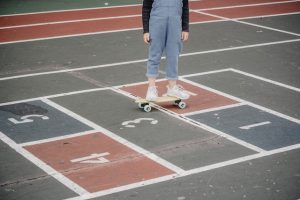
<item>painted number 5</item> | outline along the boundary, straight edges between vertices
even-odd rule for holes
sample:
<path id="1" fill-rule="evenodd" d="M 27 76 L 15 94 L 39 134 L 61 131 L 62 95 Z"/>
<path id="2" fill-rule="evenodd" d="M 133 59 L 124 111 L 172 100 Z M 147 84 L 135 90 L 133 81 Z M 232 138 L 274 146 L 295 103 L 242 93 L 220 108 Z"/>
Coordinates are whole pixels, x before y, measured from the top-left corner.
<path id="1" fill-rule="evenodd" d="M 27 116 L 23 116 L 19 119 L 21 120 L 18 120 L 14 118 L 9 118 L 8 120 L 15 124 L 31 123 L 35 121 L 34 120 L 29 118 L 41 118 L 43 120 L 49 120 L 49 117 L 42 115 L 25 115 Z"/>

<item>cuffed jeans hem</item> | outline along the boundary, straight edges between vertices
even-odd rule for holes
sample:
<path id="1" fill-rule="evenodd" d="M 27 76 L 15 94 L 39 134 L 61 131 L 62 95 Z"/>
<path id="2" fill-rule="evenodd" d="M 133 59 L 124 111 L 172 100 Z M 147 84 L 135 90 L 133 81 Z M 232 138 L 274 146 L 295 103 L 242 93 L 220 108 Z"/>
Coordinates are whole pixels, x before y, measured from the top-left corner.
<path id="1" fill-rule="evenodd" d="M 178 80 L 178 76 L 176 77 L 166 77 L 167 80 Z"/>
<path id="2" fill-rule="evenodd" d="M 146 77 L 151 78 L 156 78 L 160 75 L 158 74 L 146 74 Z"/>

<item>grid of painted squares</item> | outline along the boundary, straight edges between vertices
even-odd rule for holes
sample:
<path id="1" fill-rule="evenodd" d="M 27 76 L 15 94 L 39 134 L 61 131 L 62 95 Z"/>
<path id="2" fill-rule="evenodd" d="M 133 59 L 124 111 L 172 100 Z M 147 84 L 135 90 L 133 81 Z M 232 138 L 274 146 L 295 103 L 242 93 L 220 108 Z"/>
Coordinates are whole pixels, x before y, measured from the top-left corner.
<path id="1" fill-rule="evenodd" d="M 178 117 L 200 126 L 194 132 L 207 128 L 201 136 L 193 137 L 189 135 L 189 129 L 184 137 L 189 137 L 195 147 L 186 153 L 180 152 L 180 148 L 176 154 L 181 154 L 181 158 L 163 154 L 159 155 L 162 159 L 154 159 L 152 155 L 154 148 L 131 141 L 130 138 L 104 128 L 64 108 L 48 99 L 43 99 L 29 102 L 0 106 L 0 119 L 1 123 L 0 130 L 4 136 L 21 146 L 37 158 L 43 163 L 47 163 L 51 168 L 60 173 L 86 191 L 92 193 L 175 174 L 180 170 L 187 170 L 224 161 L 217 158 L 228 160 L 299 143 L 299 137 L 296 133 L 299 128 L 299 124 L 252 106 L 238 99 L 217 93 L 197 83 L 186 79 L 179 83 L 193 95 L 187 101 L 188 107 L 184 109 L 179 109 L 171 105 L 162 105 Z M 122 92 L 126 92 L 136 96 L 142 96 L 147 84 L 138 84 L 119 88 Z M 203 161 L 207 158 L 219 154 L 208 163 Z M 159 88 L 163 88 L 165 81 L 159 83 Z M 189 159 L 193 159 L 193 165 L 188 164 Z M 184 158 L 186 165 L 179 160 Z M 175 126 L 180 124 L 169 121 Z M 151 116 L 151 112 L 142 114 Z M 200 142 L 208 138 L 205 144 Z M 157 127 L 153 125 L 152 131 Z M 140 113 L 137 107 L 135 111 Z M 161 111 L 153 111 L 154 114 Z M 192 126 L 190 123 L 184 126 Z"/>

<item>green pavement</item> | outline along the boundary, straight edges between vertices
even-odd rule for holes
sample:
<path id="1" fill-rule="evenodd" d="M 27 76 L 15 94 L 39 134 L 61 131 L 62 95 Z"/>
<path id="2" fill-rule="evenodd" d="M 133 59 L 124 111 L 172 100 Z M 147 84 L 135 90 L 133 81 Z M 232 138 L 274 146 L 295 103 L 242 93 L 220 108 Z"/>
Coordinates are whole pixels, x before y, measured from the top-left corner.
<path id="1" fill-rule="evenodd" d="M 40 12 L 44 11 L 63 10 L 73 9 L 90 8 L 97 7 L 114 6 L 123 5 L 140 4 L 143 2 L 140 0 L 51 0 L 53 1 L 45 0 L 26 0 L 28 1 L 20 0 L 0 0 L 0 15 L 17 14 L 23 13 Z"/>

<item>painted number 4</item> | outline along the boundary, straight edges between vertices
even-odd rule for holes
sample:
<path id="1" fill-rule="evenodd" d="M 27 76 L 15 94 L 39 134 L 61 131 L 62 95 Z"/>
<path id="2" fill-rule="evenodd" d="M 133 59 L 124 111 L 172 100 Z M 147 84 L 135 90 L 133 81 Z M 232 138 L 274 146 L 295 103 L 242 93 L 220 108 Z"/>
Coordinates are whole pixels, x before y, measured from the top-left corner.
<path id="1" fill-rule="evenodd" d="M 71 160 L 71 162 L 76 163 L 80 163 L 97 164 L 101 164 L 111 162 L 107 159 L 103 157 L 106 156 L 110 155 L 110 153 L 106 152 L 104 153 L 97 154 L 97 153 L 92 154 L 89 156 L 78 158 Z"/>
<path id="2" fill-rule="evenodd" d="M 27 116 L 23 116 L 19 119 L 21 120 L 18 120 L 14 118 L 9 118 L 8 120 L 15 124 L 19 124 L 30 123 L 34 122 L 34 120 L 30 118 L 39 118 L 43 120 L 49 120 L 49 117 L 42 115 L 25 115 Z"/>

